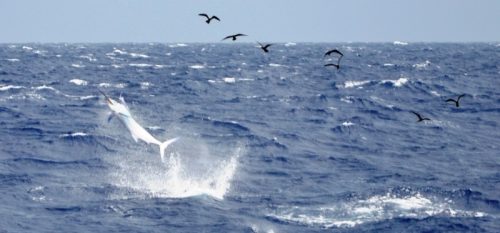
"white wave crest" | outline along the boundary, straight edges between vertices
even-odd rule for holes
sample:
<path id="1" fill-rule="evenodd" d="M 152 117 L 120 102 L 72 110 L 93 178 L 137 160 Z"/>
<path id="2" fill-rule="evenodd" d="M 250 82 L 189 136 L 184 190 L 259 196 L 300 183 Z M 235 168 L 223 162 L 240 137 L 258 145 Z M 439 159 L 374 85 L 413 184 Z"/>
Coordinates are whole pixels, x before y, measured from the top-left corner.
<path id="1" fill-rule="evenodd" d="M 134 53 L 130 53 L 129 55 L 134 58 L 149 58 L 149 56 L 144 54 Z"/>
<path id="2" fill-rule="evenodd" d="M 417 69 L 423 69 L 429 66 L 431 63 L 430 61 L 426 60 L 426 61 L 422 63 L 414 64 L 413 67 Z"/>
<path id="3" fill-rule="evenodd" d="M 409 44 L 408 42 L 398 41 L 394 41 L 393 44 L 396 45 L 400 45 L 405 46 Z"/>
<path id="4" fill-rule="evenodd" d="M 6 59 L 7 61 L 12 62 L 19 62 L 20 60 L 16 58 L 12 58 L 14 59 Z"/>
<path id="5" fill-rule="evenodd" d="M 5 91 L 13 89 L 21 89 L 26 87 L 23 86 L 7 85 L 4 85 L 0 84 L 0 91 Z"/>
<path id="6" fill-rule="evenodd" d="M 58 136 L 62 138 L 71 137 L 83 137 L 88 136 L 88 134 L 81 132 L 74 132 L 76 133 L 72 133 L 62 134 Z"/>
<path id="7" fill-rule="evenodd" d="M 130 63 L 129 66 L 134 67 L 138 67 L 143 68 L 150 67 L 154 66 L 152 64 L 142 63 Z"/>
<path id="8" fill-rule="evenodd" d="M 89 83 L 87 81 L 79 79 L 73 79 L 68 82 L 72 83 L 76 85 L 80 85 L 85 86 Z"/>
<path id="9" fill-rule="evenodd" d="M 170 48 L 185 47 L 189 45 L 182 43 L 176 43 L 178 44 L 174 44 L 168 45 Z"/>
<path id="10" fill-rule="evenodd" d="M 347 122 L 343 122 L 342 125 L 343 126 L 347 127 L 355 125 L 355 124 L 349 121 L 345 121 Z"/>
<path id="11" fill-rule="evenodd" d="M 72 67 L 79 68 L 83 68 L 86 66 L 79 64 L 71 64 Z"/>
<path id="12" fill-rule="evenodd" d="M 226 83 L 235 83 L 236 81 L 237 80 L 233 77 L 227 77 L 223 78 L 223 81 Z"/>
<path id="13" fill-rule="evenodd" d="M 370 83 L 370 81 L 369 80 L 366 80 L 362 81 L 348 81 L 344 82 L 344 88 L 349 88 L 360 87 L 366 84 Z"/>
<path id="14" fill-rule="evenodd" d="M 202 69 L 206 67 L 203 65 L 196 64 L 198 65 L 193 65 L 189 66 L 189 68 L 194 69 Z"/>
<path id="15" fill-rule="evenodd" d="M 480 212 L 460 210 L 453 207 L 453 202 L 447 199 L 441 200 L 430 197 L 426 197 L 418 193 L 405 196 L 398 196 L 389 193 L 385 195 L 376 195 L 364 200 L 359 200 L 322 206 L 310 207 L 301 207 L 281 208 L 276 212 L 278 213 L 267 215 L 281 220 L 314 226 L 327 227 L 325 228 L 338 227 L 353 227 L 360 224 L 383 221 L 395 218 L 405 218 L 422 219 L 433 216 L 439 215 L 443 215 L 451 217 L 483 217 L 488 214 Z"/>
<path id="16" fill-rule="evenodd" d="M 408 78 L 402 77 L 396 80 L 383 80 L 382 79 L 381 84 L 390 83 L 394 86 L 396 87 L 400 87 L 404 85 L 408 82 Z"/>

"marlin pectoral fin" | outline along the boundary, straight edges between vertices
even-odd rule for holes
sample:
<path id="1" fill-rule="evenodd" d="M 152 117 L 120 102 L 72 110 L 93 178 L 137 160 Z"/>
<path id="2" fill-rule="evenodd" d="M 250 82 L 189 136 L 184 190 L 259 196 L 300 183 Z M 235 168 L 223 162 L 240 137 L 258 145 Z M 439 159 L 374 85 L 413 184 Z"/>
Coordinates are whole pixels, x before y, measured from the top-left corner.
<path id="1" fill-rule="evenodd" d="M 113 119 L 114 115 L 113 113 L 110 113 L 107 120 L 108 122 L 108 123 Z"/>

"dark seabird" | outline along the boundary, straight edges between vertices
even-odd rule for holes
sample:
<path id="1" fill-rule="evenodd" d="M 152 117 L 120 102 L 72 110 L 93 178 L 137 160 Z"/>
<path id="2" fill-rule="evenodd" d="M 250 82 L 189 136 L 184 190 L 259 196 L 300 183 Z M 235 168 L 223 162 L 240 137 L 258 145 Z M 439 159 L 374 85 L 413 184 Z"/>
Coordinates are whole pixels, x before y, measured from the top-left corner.
<path id="1" fill-rule="evenodd" d="M 333 66 L 337 67 L 338 70 L 340 67 L 340 62 L 343 56 L 343 53 L 336 49 L 332 49 L 332 50 L 327 51 L 324 56 L 326 57 L 327 56 L 332 55 L 330 54 L 335 53 L 341 56 L 339 56 L 337 62 L 336 66 L 335 64 L 328 64 L 326 65 Z"/>
<path id="2" fill-rule="evenodd" d="M 459 104 L 460 99 L 465 96 L 465 94 L 461 94 L 463 95 L 458 96 L 457 100 L 451 99 L 451 98 L 445 101 L 448 102 L 454 102 L 456 107 L 457 107 L 461 106 Z"/>
<path id="3" fill-rule="evenodd" d="M 337 68 L 338 69 L 341 67 L 337 64 L 330 63 L 323 65 L 326 67 L 333 66 Z"/>
<path id="4" fill-rule="evenodd" d="M 237 37 L 242 36 L 247 36 L 247 35 L 239 33 L 237 34 L 228 36 L 221 40 L 225 40 L 231 38 L 232 38 L 233 41 L 236 41 Z"/>
<path id="5" fill-rule="evenodd" d="M 264 45 L 259 42 L 257 42 L 260 46 L 261 49 L 266 53 L 270 52 L 269 51 L 268 48 L 273 44 L 266 44 Z"/>
<path id="6" fill-rule="evenodd" d="M 428 118 L 423 117 L 418 113 L 413 111 L 409 111 L 414 114 L 418 117 L 418 121 L 417 122 L 425 121 L 426 120 L 430 121 L 430 119 Z"/>
<path id="7" fill-rule="evenodd" d="M 214 15 L 210 17 L 206 14 L 205 13 L 201 13 L 197 15 L 205 17 L 208 19 L 205 21 L 208 25 L 211 21 L 211 20 L 216 19 L 214 20 L 220 21 L 220 19 L 216 16 Z"/>
<path id="8" fill-rule="evenodd" d="M 331 55 L 332 53 L 336 53 L 340 55 L 342 58 L 343 54 L 343 52 L 342 54 L 339 50 L 335 49 L 333 49 L 328 51 L 327 51 L 324 56 Z"/>

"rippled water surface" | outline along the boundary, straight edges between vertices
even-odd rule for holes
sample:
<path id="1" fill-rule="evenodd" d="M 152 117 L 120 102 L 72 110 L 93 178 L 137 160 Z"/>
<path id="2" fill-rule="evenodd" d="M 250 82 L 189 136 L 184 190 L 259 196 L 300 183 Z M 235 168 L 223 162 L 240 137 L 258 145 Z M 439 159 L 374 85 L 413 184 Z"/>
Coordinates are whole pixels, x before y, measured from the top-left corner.
<path id="1" fill-rule="evenodd" d="M 499 232 L 500 227 L 500 44 L 413 44 L 397 43 L 375 44 L 274 44 L 267 55 L 253 44 L 229 44 L 0 44 L 0 232 L 352 232 L 421 232 L 426 231 L 453 232 Z M 108 121 L 109 110 L 98 89 L 114 98 L 123 97 L 135 119 L 160 141 L 175 137 L 181 138 L 168 149 L 167 161 L 161 162 L 157 146 L 135 141 L 116 117 Z M 339 71 L 322 65 L 337 62 L 337 56 L 323 57 L 324 52 L 335 47 L 344 53 Z M 465 93 L 458 108 L 444 101 Z M 421 122 L 409 111 L 415 111 L 432 120 Z"/>

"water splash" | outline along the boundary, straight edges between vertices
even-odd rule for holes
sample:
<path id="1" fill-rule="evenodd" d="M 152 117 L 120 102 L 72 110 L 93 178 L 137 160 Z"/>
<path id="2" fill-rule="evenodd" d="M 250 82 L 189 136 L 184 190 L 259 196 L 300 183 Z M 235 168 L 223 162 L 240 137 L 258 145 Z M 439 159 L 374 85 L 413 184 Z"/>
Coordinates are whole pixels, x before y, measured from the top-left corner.
<path id="1" fill-rule="evenodd" d="M 158 162 L 151 164 L 147 164 L 143 161 L 138 163 L 132 163 L 123 159 L 118 162 L 119 169 L 111 176 L 114 184 L 120 187 L 133 190 L 141 196 L 148 198 L 152 197 L 169 198 L 183 198 L 203 195 L 207 195 L 217 199 L 222 200 L 229 190 L 238 165 L 238 159 L 242 152 L 241 147 L 238 147 L 228 158 L 219 160 L 215 159 L 209 162 L 203 162 L 203 166 L 197 166 L 190 163 L 195 163 L 200 158 L 194 158 L 190 155 L 179 152 L 172 152 L 164 164 L 158 164 Z M 211 156 L 202 150 L 198 152 L 204 156 Z M 129 198 L 121 196 L 120 198 Z"/>

